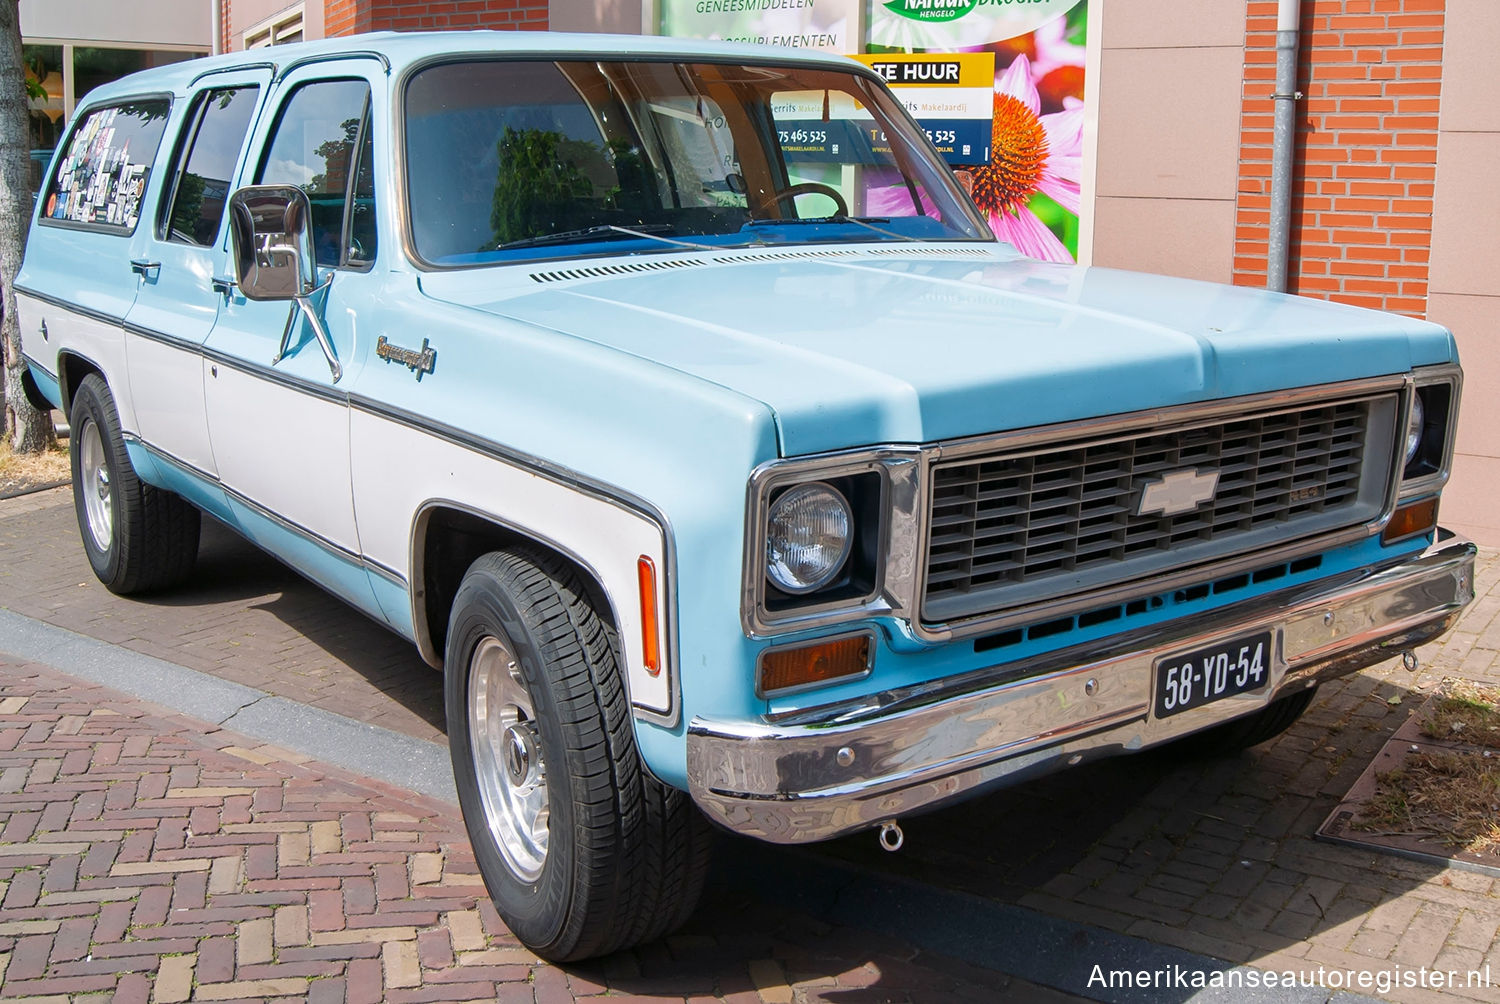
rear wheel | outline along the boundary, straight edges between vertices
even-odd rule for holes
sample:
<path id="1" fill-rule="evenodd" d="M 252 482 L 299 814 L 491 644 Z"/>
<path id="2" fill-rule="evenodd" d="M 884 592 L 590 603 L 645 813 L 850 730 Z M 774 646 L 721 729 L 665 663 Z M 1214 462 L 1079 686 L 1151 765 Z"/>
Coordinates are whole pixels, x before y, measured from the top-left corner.
<path id="1" fill-rule="evenodd" d="M 555 962 L 588 958 L 657 938 L 686 921 L 700 894 L 708 860 L 709 828 L 685 794 L 658 783 L 640 763 L 611 628 L 595 611 L 574 571 L 550 555 L 529 549 L 489 553 L 471 566 L 455 598 L 445 652 L 445 692 L 450 748 L 464 818 L 480 870 L 501 917 L 521 941 L 538 954 Z"/>
<path id="2" fill-rule="evenodd" d="M 76 513 L 85 550 L 95 575 L 110 591 L 125 595 L 174 585 L 190 575 L 197 557 L 201 519 L 198 509 L 175 494 L 141 482 L 130 464 L 111 392 L 102 377 L 90 373 L 74 392 L 70 411 L 72 480 Z"/>

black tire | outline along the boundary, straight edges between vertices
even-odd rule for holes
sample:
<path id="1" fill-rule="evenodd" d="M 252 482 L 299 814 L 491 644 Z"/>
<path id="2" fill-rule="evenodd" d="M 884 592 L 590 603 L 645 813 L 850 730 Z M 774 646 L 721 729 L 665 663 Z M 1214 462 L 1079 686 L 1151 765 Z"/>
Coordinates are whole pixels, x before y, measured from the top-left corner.
<path id="1" fill-rule="evenodd" d="M 111 591 L 118 594 L 133 594 L 168 587 L 183 581 L 193 570 L 199 546 L 201 516 L 198 509 L 174 493 L 141 482 L 130 464 L 111 391 L 101 376 L 92 373 L 84 378 L 73 395 L 70 412 L 71 468 L 75 509 L 85 550 L 96 577 Z"/>
<path id="2" fill-rule="evenodd" d="M 460 804 L 480 871 L 501 917 L 527 948 L 552 961 L 581 960 L 653 940 L 683 924 L 697 903 L 707 869 L 710 833 L 706 822 L 686 794 L 659 783 L 640 762 L 611 626 L 597 614 L 573 569 L 540 550 L 520 548 L 484 555 L 470 567 L 455 597 L 445 650 L 445 694 L 449 741 Z M 545 791 L 545 844 L 537 854 L 538 824 L 525 804 L 514 812 L 494 811 L 497 805 L 532 799 L 538 776 Z M 496 666 L 510 667 L 508 679 Z"/>
<path id="3" fill-rule="evenodd" d="M 1308 709 L 1318 690 L 1313 687 L 1280 698 L 1257 712 L 1185 737 L 1175 744 L 1179 748 L 1197 755 L 1209 757 L 1233 755 L 1274 738 L 1288 729 Z"/>

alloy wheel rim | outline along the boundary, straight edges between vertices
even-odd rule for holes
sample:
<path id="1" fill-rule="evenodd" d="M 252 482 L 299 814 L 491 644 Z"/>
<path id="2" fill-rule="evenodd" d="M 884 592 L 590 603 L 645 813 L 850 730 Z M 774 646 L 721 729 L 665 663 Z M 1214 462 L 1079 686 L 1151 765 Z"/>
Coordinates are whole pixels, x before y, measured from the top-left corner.
<path id="1" fill-rule="evenodd" d="M 510 871 L 523 882 L 533 882 L 541 875 L 547 857 L 550 814 L 545 766 L 531 699 L 521 676 L 517 658 L 505 640 L 487 635 L 475 648 L 469 668 L 468 721 L 475 771 L 486 824 Z"/>
<path id="2" fill-rule="evenodd" d="M 97 549 L 102 552 L 108 552 L 112 544 L 113 506 L 112 477 L 98 424 L 87 420 L 80 434 L 80 479 L 88 530 Z"/>

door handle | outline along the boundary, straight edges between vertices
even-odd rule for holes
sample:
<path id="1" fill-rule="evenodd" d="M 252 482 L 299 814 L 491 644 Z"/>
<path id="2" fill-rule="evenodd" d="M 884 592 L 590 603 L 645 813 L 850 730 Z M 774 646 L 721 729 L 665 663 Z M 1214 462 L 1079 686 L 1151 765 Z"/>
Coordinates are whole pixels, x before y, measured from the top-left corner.
<path id="1" fill-rule="evenodd" d="M 152 278 L 148 273 L 155 272 L 159 272 L 162 262 L 145 259 L 131 259 L 130 264 L 131 270 L 144 278 Z"/>
<path id="2" fill-rule="evenodd" d="M 219 276 L 215 276 L 211 278 L 210 283 L 212 290 L 223 295 L 227 298 L 231 296 L 237 284 L 235 280 L 231 278 Z"/>

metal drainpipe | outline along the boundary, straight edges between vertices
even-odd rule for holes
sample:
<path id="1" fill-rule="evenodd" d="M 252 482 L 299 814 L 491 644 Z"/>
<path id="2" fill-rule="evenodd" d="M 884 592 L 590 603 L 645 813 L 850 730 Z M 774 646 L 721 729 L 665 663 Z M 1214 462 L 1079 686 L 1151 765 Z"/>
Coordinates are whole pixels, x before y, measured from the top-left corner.
<path id="1" fill-rule="evenodd" d="M 212 33 L 211 48 L 211 54 L 216 55 L 222 53 L 222 0 L 209 0 L 211 7 L 211 29 Z"/>
<path id="2" fill-rule="evenodd" d="M 1296 102 L 1304 96 L 1297 89 L 1301 0 L 1278 0 L 1276 45 L 1277 51 L 1273 145 L 1267 276 L 1267 289 L 1284 293 L 1287 285 L 1293 168 L 1296 134 Z"/>

